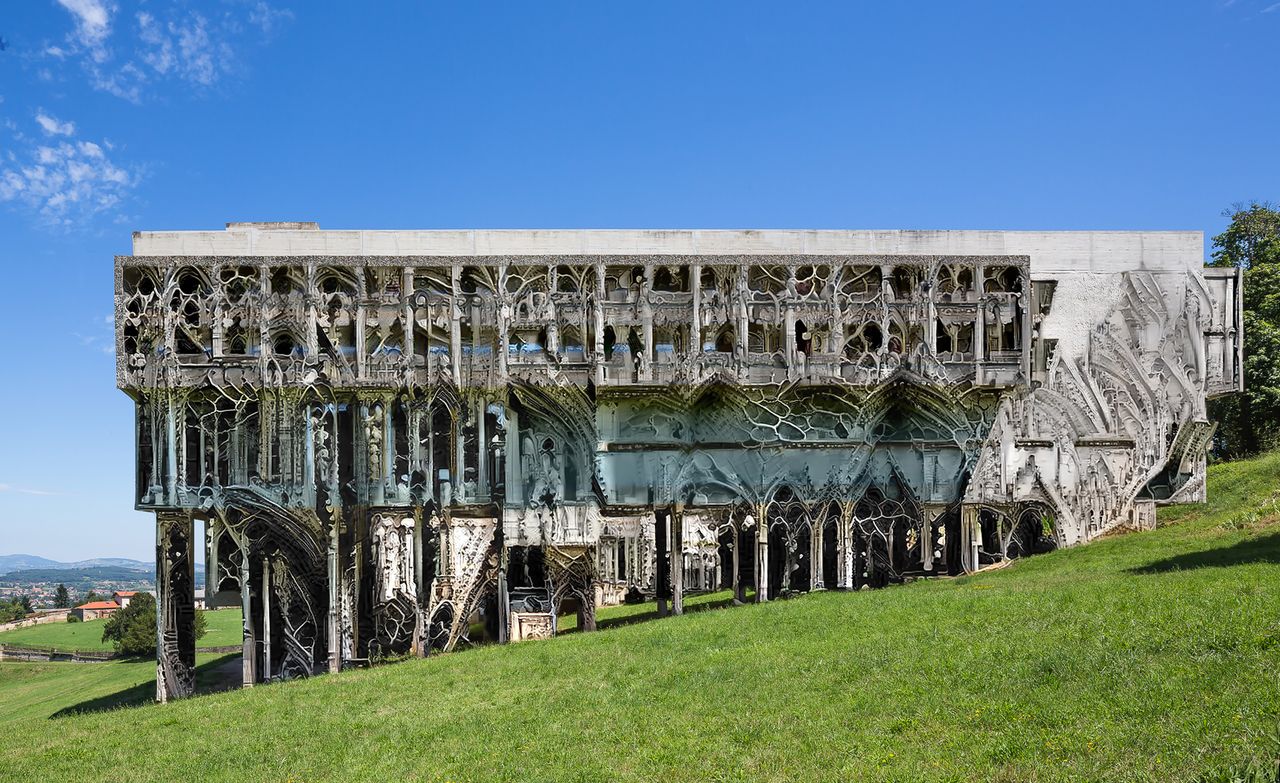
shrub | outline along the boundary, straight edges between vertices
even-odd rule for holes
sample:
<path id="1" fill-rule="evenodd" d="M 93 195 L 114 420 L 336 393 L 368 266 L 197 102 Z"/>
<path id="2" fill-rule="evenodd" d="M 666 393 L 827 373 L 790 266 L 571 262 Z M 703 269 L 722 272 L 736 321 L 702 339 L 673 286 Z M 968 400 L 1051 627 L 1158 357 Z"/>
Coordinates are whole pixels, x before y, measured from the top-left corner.
<path id="1" fill-rule="evenodd" d="M 156 601 L 150 593 L 138 593 L 124 609 L 116 612 L 108 618 L 104 626 L 102 641 L 112 641 L 116 652 L 122 655 L 143 657 L 156 655 Z M 203 636 L 207 629 L 203 610 L 197 610 L 195 618 L 195 635 L 197 639 Z"/>

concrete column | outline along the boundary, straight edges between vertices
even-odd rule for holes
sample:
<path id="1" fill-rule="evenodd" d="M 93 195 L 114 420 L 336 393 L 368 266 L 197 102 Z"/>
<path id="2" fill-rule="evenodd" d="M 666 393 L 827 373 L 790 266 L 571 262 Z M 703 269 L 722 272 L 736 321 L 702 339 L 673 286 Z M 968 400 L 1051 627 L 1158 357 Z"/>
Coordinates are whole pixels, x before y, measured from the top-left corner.
<path id="1" fill-rule="evenodd" d="M 977 303 L 977 316 L 974 326 L 974 358 L 975 386 L 984 384 L 983 367 L 986 351 L 985 328 L 985 308 L 983 304 L 984 270 L 984 265 L 977 264 L 974 271 L 974 284 Z"/>
<path id="2" fill-rule="evenodd" d="M 220 521 L 210 519 L 205 526 L 205 537 L 204 544 L 205 564 L 206 606 L 211 605 L 216 594 L 220 576 L 218 569 L 219 549 L 219 534 L 221 527 Z"/>
<path id="3" fill-rule="evenodd" d="M 811 562 L 810 587 L 811 591 L 823 589 L 824 585 L 824 567 L 823 558 L 825 524 L 819 524 L 811 530 L 811 550 L 810 554 Z M 819 521 L 824 522 L 825 517 Z"/>
<path id="4" fill-rule="evenodd" d="M 596 281 L 594 301 L 592 307 L 592 315 L 594 319 L 595 332 L 594 337 L 594 354 L 593 359 L 595 370 L 595 381 L 598 386 L 604 384 L 604 333 L 605 270 L 603 264 L 596 264 Z"/>
<path id="5" fill-rule="evenodd" d="M 741 581 L 741 531 L 737 523 L 731 523 L 733 540 L 732 551 L 732 577 L 733 603 L 740 606 L 744 601 L 744 587 Z"/>
<path id="6" fill-rule="evenodd" d="M 252 687 L 256 680 L 256 640 L 253 622 L 249 562 L 249 553 L 242 548 L 240 562 L 240 576 L 242 623 L 242 686 L 246 688 Z"/>
<path id="7" fill-rule="evenodd" d="M 796 318 L 794 309 L 789 303 L 784 312 L 783 352 L 788 368 L 795 369 L 798 362 L 796 354 Z"/>
<path id="8" fill-rule="evenodd" d="M 465 427 L 466 401 L 461 401 L 457 411 L 457 415 L 453 420 L 451 431 L 454 443 L 455 464 L 451 474 L 452 500 L 457 503 L 462 496 L 463 483 L 465 475 L 465 438 L 462 432 Z"/>
<path id="9" fill-rule="evenodd" d="M 674 615 L 681 615 L 683 610 L 684 565 L 683 556 L 683 520 L 684 512 L 682 504 L 676 504 L 671 512 L 672 535 L 671 539 L 672 563 L 672 610 Z"/>
<path id="10" fill-rule="evenodd" d="M 382 474 L 380 502 L 386 502 L 387 496 L 396 497 L 397 487 L 397 480 L 395 472 L 396 444 L 397 440 L 394 428 L 393 406 L 398 403 L 394 397 L 384 398 L 382 405 L 383 415 L 383 444 L 382 453 L 383 463 L 381 467 Z"/>
<path id="11" fill-rule="evenodd" d="M 667 600 L 667 593 L 670 576 L 670 565 L 668 541 L 670 541 L 669 516 L 666 512 L 655 512 L 655 539 L 656 561 L 655 578 L 656 584 L 655 591 L 658 617 L 664 617 L 668 615 Z"/>
<path id="12" fill-rule="evenodd" d="M 402 357 L 408 366 L 412 367 L 412 363 L 415 355 L 414 312 L 412 304 L 414 289 L 414 281 L 413 268 L 407 266 L 402 269 L 402 280 L 401 293 L 403 301 L 403 320 L 402 325 L 404 336 L 402 348 Z"/>
<path id="13" fill-rule="evenodd" d="M 354 329 L 356 360 L 356 370 L 357 378 L 362 379 L 366 378 L 367 357 L 366 352 L 366 310 L 363 304 L 356 307 L 356 318 Z"/>
<path id="14" fill-rule="evenodd" d="M 499 383 L 505 383 L 507 379 L 510 341 L 507 296 L 507 280 L 508 264 L 499 265 L 498 288 L 496 301 L 497 329 L 497 338 L 499 343 L 496 347 L 496 358 Z"/>
<path id="15" fill-rule="evenodd" d="M 689 266 L 689 280 L 691 288 L 691 300 L 690 351 L 694 356 L 701 356 L 702 350 L 701 319 L 700 315 L 701 299 L 701 265 L 696 263 Z"/>
<path id="16" fill-rule="evenodd" d="M 486 425 L 486 399 L 482 396 L 477 399 L 476 407 L 477 427 L 477 497 L 487 499 L 491 497 L 488 480 L 488 449 Z"/>
<path id="17" fill-rule="evenodd" d="M 1019 312 L 1021 320 L 1021 338 L 1020 365 L 1024 383 L 1031 384 L 1031 351 L 1034 305 L 1031 290 L 1030 269 L 1025 269 L 1020 276 L 1022 283 Z M 1197 353 L 1202 355 L 1203 345 L 1202 340 L 1192 340 L 1193 344 L 1197 347 Z M 1202 371 L 1199 376 L 1203 379 L 1204 375 Z"/>
<path id="18" fill-rule="evenodd" d="M 341 595 L 341 572 L 339 542 L 339 523 L 335 519 L 329 523 L 329 534 L 327 560 L 329 601 L 327 623 L 328 651 L 328 669 L 330 673 L 338 673 L 341 668 L 341 656 L 339 640 L 340 632 L 339 624 Z"/>
<path id="19" fill-rule="evenodd" d="M 652 380 L 656 356 L 654 342 L 652 309 L 646 302 L 642 307 L 642 349 L 644 358 L 640 365 L 641 374 L 639 380 L 644 381 Z M 646 296 L 642 291 L 641 296 Z"/>
<path id="20" fill-rule="evenodd" d="M 194 687 L 195 641 L 193 522 L 191 513 L 183 511 L 157 512 L 156 561 L 156 611 L 157 657 L 156 701 L 162 702 L 191 695 Z"/>
<path id="21" fill-rule="evenodd" d="M 167 459 L 166 503 L 172 505 L 176 504 L 177 493 L 176 488 L 178 480 L 178 458 L 177 411 L 178 401 L 172 393 L 166 395 L 167 407 L 166 429 Z"/>
<path id="22" fill-rule="evenodd" d="M 452 281 L 452 299 L 450 305 L 450 332 L 451 346 L 450 350 L 453 376 L 455 384 L 462 386 L 461 363 L 462 350 L 460 317 L 461 313 L 461 287 L 460 283 L 461 273 L 461 267 L 455 264 L 451 269 Z"/>
<path id="23" fill-rule="evenodd" d="M 263 652 L 263 682 L 269 682 L 272 676 L 272 669 L 271 646 L 272 642 L 271 623 L 271 596 L 272 592 L 271 577 L 271 561 L 269 556 L 263 556 L 263 567 L 261 597 L 262 606 Z"/>
<path id="24" fill-rule="evenodd" d="M 761 603 L 769 600 L 769 547 L 768 542 L 769 534 L 766 513 L 766 506 L 762 503 L 758 509 L 759 515 L 756 527 L 757 550 L 756 565 L 756 602 Z"/>

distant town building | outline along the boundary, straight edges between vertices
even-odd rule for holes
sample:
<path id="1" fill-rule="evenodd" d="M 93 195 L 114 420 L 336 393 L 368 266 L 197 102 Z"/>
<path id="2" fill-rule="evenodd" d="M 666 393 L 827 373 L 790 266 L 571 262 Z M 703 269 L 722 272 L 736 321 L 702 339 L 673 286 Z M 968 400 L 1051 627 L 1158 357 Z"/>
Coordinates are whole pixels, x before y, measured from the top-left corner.
<path id="1" fill-rule="evenodd" d="M 114 601 L 92 601 L 76 607 L 72 610 L 72 614 L 83 621 L 107 618 L 123 607 Z"/>

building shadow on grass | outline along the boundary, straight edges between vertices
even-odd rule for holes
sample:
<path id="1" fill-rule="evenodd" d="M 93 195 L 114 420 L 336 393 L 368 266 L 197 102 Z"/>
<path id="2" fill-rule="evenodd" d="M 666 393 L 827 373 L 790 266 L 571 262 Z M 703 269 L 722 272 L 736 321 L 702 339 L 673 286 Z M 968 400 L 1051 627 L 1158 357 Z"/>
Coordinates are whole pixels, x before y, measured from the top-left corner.
<path id="1" fill-rule="evenodd" d="M 645 610 L 614 617 L 597 617 L 597 630 L 601 630 L 660 619 L 656 606 L 653 602 L 648 602 Z M 699 601 L 695 603 L 686 603 L 684 607 L 684 614 L 691 614 L 711 610 L 727 608 L 734 605 L 732 594 L 713 601 Z M 559 631 L 556 636 L 578 633 L 582 629 L 576 627 L 570 629 Z M 747 603 L 754 602 L 754 591 L 748 591 Z"/>
<path id="2" fill-rule="evenodd" d="M 1267 563 L 1280 564 L 1280 532 L 1246 539 L 1230 546 L 1215 548 L 1173 556 L 1144 566 L 1130 569 L 1130 573 L 1147 574 L 1212 567 L 1226 567 L 1254 563 Z"/>
<path id="3" fill-rule="evenodd" d="M 156 688 L 153 680 L 120 691 L 84 701 L 64 708 L 50 715 L 50 719 L 136 706 L 152 703 L 155 699 Z M 199 695 L 237 689 L 241 684 L 240 655 L 226 655 L 197 665 L 195 672 L 196 679 L 195 692 Z M 106 665 L 111 664 L 80 664 L 85 666 Z"/>

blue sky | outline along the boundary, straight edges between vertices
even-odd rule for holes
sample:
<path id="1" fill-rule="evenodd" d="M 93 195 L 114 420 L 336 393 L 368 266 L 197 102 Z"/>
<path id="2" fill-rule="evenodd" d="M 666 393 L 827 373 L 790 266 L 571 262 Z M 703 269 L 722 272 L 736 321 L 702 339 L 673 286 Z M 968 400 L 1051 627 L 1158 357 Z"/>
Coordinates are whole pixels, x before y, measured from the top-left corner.
<path id="1" fill-rule="evenodd" d="M 1280 17 L 1278 0 L 1031 3 L 696 2 L 451 4 L 230 0 L 20 0 L 0 12 L 0 293 L 0 553 L 26 552 L 62 559 L 151 556 L 155 533 L 149 516 L 132 510 L 132 404 L 114 386 L 110 320 L 112 255 L 129 252 L 131 230 L 220 228 L 228 220 L 315 220 L 326 228 L 790 228 L 1195 229 L 1215 234 L 1232 202 L 1280 198 L 1280 96 L 1275 74 Z"/>

